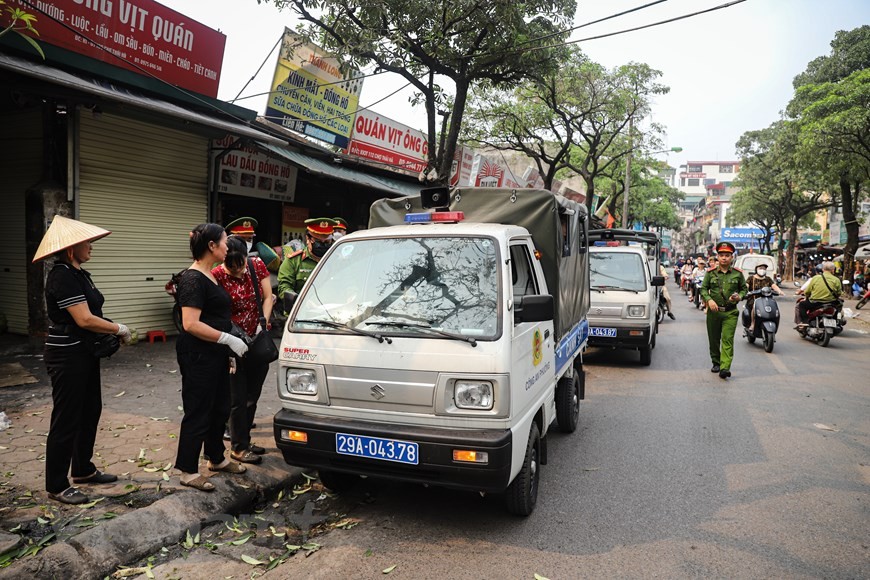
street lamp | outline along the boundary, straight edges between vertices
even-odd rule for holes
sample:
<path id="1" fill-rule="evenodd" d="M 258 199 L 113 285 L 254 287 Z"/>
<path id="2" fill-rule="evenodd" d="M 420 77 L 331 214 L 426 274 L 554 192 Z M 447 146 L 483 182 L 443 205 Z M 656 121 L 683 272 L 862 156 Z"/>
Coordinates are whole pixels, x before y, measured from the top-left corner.
<path id="1" fill-rule="evenodd" d="M 627 230 L 628 224 L 628 203 L 630 187 L 630 177 L 632 154 L 632 150 L 629 149 L 626 166 L 625 186 L 622 217 L 622 228 Z M 673 148 L 651 152 L 650 155 L 660 154 L 658 153 L 680 152 L 684 149 L 680 147 L 671 147 Z M 632 126 L 632 122 L 630 118 L 629 123 L 629 135 L 631 134 Z"/>

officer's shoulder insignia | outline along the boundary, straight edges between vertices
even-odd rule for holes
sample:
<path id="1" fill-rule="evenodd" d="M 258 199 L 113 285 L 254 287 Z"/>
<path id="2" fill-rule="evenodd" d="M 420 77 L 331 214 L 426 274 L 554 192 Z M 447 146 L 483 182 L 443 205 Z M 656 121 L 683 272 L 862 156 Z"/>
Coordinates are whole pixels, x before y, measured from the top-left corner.
<path id="1" fill-rule="evenodd" d="M 744 272 L 740 269 L 735 267 L 732 267 L 733 270 L 737 272 L 742 274 Z"/>
<path id="2" fill-rule="evenodd" d="M 289 256 L 289 259 L 291 259 L 303 254 L 304 253 L 304 249 L 300 249 L 293 253 Z"/>

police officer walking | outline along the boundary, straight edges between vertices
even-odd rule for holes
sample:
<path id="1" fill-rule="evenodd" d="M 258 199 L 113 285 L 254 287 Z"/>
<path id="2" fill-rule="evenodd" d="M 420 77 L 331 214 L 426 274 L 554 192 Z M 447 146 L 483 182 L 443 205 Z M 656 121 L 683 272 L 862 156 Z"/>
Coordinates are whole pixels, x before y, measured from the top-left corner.
<path id="1" fill-rule="evenodd" d="M 278 274 L 278 300 L 284 300 L 286 293 L 298 294 L 307 279 L 321 258 L 333 243 L 333 233 L 335 225 L 335 221 L 329 218 L 315 218 L 305 220 L 306 230 L 306 247 L 286 257 L 280 267 Z"/>
<path id="2" fill-rule="evenodd" d="M 706 320 L 710 354 L 712 362 L 711 372 L 718 372 L 720 378 L 726 379 L 732 375 L 730 369 L 733 358 L 734 337 L 738 319 L 737 303 L 744 298 L 747 292 L 747 285 L 743 272 L 731 266 L 736 247 L 729 242 L 720 242 L 716 247 L 718 258 L 718 266 L 707 271 L 701 287 L 701 297 L 707 306 Z"/>

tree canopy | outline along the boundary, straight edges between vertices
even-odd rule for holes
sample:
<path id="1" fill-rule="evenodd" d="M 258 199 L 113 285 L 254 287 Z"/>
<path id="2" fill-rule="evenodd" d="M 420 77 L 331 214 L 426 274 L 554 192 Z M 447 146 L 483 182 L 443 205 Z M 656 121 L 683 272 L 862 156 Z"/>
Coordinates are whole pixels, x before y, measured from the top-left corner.
<path id="1" fill-rule="evenodd" d="M 341 0 L 257 0 L 293 9 L 306 24 L 298 31 L 333 52 L 346 63 L 358 67 L 374 64 L 378 70 L 400 74 L 414 87 L 427 112 L 428 162 L 427 178 L 434 182 L 447 183 L 469 93 L 476 84 L 485 82 L 496 88 L 515 86 L 531 74 L 542 74 L 556 67 L 559 46 L 565 35 L 561 31 L 572 20 L 576 4 L 570 0 L 531 0 L 519 3 L 495 0 L 382 0 L 361 2 Z M 452 93 L 437 84 L 442 80 L 449 80 L 454 85 Z"/>

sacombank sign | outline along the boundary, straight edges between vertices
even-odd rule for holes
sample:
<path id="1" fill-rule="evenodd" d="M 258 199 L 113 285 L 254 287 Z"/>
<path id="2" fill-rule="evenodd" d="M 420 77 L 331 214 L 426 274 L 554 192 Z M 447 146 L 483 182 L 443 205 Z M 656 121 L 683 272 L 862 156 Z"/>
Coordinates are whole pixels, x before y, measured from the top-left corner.
<path id="1" fill-rule="evenodd" d="M 752 242 L 764 237 L 764 233 L 762 229 L 758 228 L 727 228 L 722 231 L 721 241 L 742 242 Z"/>

